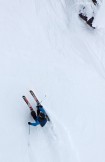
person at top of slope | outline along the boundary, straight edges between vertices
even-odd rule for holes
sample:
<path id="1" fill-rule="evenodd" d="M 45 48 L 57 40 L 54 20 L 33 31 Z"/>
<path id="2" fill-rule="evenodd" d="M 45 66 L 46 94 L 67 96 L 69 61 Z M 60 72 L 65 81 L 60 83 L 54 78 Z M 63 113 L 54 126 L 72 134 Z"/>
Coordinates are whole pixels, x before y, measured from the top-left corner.
<path id="1" fill-rule="evenodd" d="M 87 15 L 85 9 L 87 9 L 83 6 L 79 12 L 79 17 L 83 19 L 89 26 L 95 29 L 95 26 L 94 28 L 92 24 L 94 20 L 94 15 L 93 17 L 94 13 L 94 10 L 91 17 L 89 18 Z"/>
<path id="2" fill-rule="evenodd" d="M 37 109 L 37 113 L 33 110 L 31 111 L 31 115 L 35 121 L 35 123 L 28 122 L 28 124 L 34 126 L 41 125 L 42 127 L 46 125 L 44 124 L 48 123 L 46 122 L 49 121 L 49 118 L 46 113 L 43 107 L 39 102 L 36 107 Z"/>
<path id="3" fill-rule="evenodd" d="M 87 25 L 88 23 L 91 27 L 92 25 L 92 23 L 94 19 L 93 15 L 89 20 L 87 16 L 83 15 L 83 13 L 79 13 L 79 15 L 83 20 L 87 22 Z"/>

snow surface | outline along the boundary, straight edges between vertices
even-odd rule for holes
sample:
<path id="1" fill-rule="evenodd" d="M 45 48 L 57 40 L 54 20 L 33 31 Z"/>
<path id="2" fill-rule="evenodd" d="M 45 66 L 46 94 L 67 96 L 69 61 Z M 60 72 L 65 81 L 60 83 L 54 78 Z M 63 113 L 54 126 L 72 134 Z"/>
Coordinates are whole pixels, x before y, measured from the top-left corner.
<path id="1" fill-rule="evenodd" d="M 98 28 L 93 31 L 82 22 L 78 17 L 78 13 L 81 3 L 74 0 L 15 0 L 0 0 L 0 77 L 0 97 L 1 101 L 0 120 L 0 162 L 52 162 L 105 162 L 105 21 L 104 17 L 105 11 L 105 1 L 96 9 L 96 15 L 94 24 Z M 42 104 L 46 109 L 49 114 L 53 124 L 47 124 L 44 128 L 38 127 L 31 127 L 29 131 L 28 121 L 32 121 L 28 107 L 21 98 L 22 95 L 26 95 L 34 107 L 36 106 L 34 101 L 29 93 L 30 89 L 34 90 L 40 101 L 43 100 Z"/>

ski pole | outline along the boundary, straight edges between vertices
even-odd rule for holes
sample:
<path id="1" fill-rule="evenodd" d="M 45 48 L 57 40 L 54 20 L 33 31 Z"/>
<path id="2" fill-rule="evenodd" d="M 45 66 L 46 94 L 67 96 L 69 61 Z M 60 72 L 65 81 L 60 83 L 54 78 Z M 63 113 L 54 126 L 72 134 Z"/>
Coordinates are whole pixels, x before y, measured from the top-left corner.
<path id="1" fill-rule="evenodd" d="M 29 126 L 29 136 L 30 134 L 30 124 Z"/>
<path id="2" fill-rule="evenodd" d="M 43 99 L 43 100 L 40 101 L 40 103 L 42 103 L 46 97 L 46 94 Z"/>
<path id="3" fill-rule="evenodd" d="M 30 145 L 30 126 L 29 124 L 29 129 L 28 140 L 28 148 Z"/>

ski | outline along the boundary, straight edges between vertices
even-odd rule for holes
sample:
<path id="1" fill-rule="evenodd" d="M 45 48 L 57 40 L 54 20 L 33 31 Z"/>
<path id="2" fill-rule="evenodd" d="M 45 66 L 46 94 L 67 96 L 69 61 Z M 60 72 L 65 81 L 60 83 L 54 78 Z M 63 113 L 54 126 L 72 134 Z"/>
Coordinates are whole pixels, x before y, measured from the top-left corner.
<path id="1" fill-rule="evenodd" d="M 33 109 L 30 103 L 26 97 L 24 96 L 22 96 L 23 99 L 28 106 L 31 112 L 32 110 L 33 112 Z"/>
<path id="2" fill-rule="evenodd" d="M 39 105 L 40 103 L 35 94 L 32 90 L 29 91 L 30 93 L 33 97 L 37 104 Z"/>

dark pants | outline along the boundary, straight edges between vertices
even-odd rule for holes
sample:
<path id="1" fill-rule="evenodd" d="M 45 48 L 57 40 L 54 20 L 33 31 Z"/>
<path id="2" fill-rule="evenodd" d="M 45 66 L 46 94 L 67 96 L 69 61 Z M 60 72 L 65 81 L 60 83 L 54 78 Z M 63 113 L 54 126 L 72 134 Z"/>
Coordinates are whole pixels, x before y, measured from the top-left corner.
<path id="1" fill-rule="evenodd" d="M 36 114 L 34 110 L 32 112 L 31 110 L 31 115 L 36 122 L 37 119 Z"/>

